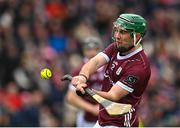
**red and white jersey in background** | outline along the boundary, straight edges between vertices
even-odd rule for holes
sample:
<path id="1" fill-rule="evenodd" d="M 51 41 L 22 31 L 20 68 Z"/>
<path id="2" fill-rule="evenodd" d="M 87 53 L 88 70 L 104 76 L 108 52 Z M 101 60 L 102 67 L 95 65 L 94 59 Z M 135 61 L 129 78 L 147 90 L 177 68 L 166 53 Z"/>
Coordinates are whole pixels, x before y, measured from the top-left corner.
<path id="1" fill-rule="evenodd" d="M 102 88 L 102 82 L 104 78 L 104 74 L 105 68 L 102 67 L 100 68 L 93 74 L 92 74 L 88 80 L 87 84 L 88 86 L 89 87 L 96 90 L 101 90 Z M 85 111 L 83 115 L 85 117 L 83 117 L 85 121 L 90 122 L 94 122 L 94 123 L 98 120 L 98 116 L 94 116 L 94 115 L 90 113 Z M 72 72 L 72 76 L 75 76 L 79 74 L 80 70 L 84 64 L 89 60 L 85 58 L 83 61 L 83 64 L 81 65 L 76 69 Z M 82 98 L 85 98 L 83 99 L 93 104 L 97 104 L 98 103 L 91 98 L 87 96 L 86 96 Z M 75 91 L 75 89 L 71 84 L 70 89 L 74 89 Z"/>

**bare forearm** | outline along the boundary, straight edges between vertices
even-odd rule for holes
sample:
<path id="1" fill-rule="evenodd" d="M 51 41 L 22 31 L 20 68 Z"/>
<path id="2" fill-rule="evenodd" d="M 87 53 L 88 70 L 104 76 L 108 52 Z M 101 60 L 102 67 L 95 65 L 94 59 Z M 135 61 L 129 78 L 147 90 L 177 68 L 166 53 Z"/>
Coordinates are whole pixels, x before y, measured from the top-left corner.
<path id="1" fill-rule="evenodd" d="M 122 98 L 127 95 L 128 95 L 129 92 L 125 90 L 118 86 L 114 86 L 107 92 L 94 90 L 96 94 L 97 94 L 104 98 L 112 101 L 117 102 Z"/>
<path id="2" fill-rule="evenodd" d="M 100 66 L 96 60 L 95 59 L 91 59 L 90 61 L 83 66 L 79 74 L 84 74 L 87 78 L 91 77 L 89 76 L 94 73 L 95 71 L 96 73 L 96 71 Z"/>
<path id="3" fill-rule="evenodd" d="M 112 96 L 113 95 L 108 92 L 101 91 L 93 90 L 95 93 L 104 98 L 112 101 L 116 101 L 116 99 Z"/>
<path id="4" fill-rule="evenodd" d="M 82 109 L 89 112 L 92 112 L 92 110 L 94 106 L 88 102 L 77 96 L 74 91 L 69 91 L 66 97 L 66 98 L 68 102 L 69 103 L 74 106 L 78 108 Z"/>

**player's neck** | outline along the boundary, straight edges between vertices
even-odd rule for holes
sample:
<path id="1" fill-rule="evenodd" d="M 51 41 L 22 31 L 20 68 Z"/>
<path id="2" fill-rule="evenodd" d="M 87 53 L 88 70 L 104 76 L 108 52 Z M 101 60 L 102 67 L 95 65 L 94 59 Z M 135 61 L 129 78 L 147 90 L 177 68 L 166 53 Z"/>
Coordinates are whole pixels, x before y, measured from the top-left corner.
<path id="1" fill-rule="evenodd" d="M 134 47 L 127 52 L 123 53 L 123 56 L 127 55 L 135 51 L 140 47 L 141 47 L 141 44 L 138 44 L 138 45 Z"/>

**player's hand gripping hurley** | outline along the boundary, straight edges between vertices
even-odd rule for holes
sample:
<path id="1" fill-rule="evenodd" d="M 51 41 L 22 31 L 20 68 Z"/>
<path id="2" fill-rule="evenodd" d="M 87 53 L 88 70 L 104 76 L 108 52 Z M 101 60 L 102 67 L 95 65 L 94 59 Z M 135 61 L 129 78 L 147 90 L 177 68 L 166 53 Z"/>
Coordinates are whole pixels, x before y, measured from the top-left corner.
<path id="1" fill-rule="evenodd" d="M 133 107 L 132 106 L 131 104 L 124 104 L 113 102 L 98 95 L 92 90 L 90 88 L 86 88 L 84 89 L 86 94 L 87 94 L 95 100 L 104 107 L 108 114 L 113 116 L 122 115 L 127 113 L 131 111 L 129 110 Z M 72 76 L 70 75 L 66 75 L 61 79 L 62 81 L 66 80 L 70 81 L 72 80 Z M 76 93 L 79 95 L 82 93 L 78 91 Z"/>

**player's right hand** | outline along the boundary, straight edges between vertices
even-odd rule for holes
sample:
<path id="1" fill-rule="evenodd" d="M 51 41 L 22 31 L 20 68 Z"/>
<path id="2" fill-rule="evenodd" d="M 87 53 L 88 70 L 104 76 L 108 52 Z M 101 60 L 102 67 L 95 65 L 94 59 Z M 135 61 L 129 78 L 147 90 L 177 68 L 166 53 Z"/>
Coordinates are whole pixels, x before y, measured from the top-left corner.
<path id="1" fill-rule="evenodd" d="M 82 94 L 85 94 L 84 88 L 87 87 L 86 80 L 83 76 L 80 75 L 78 76 L 73 77 L 71 82 L 72 84 L 76 89 L 76 90 L 81 91 Z"/>

